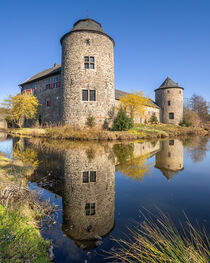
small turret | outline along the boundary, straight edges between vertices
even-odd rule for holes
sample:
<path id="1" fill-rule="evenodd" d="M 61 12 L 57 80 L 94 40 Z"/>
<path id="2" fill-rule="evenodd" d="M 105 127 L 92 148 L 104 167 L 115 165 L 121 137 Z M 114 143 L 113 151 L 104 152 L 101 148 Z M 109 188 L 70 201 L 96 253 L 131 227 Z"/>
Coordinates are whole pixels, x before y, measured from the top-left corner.
<path id="1" fill-rule="evenodd" d="M 160 121 L 164 123 L 172 124 L 176 124 L 178 125 L 183 119 L 183 92 L 184 88 L 181 87 L 171 79 L 168 76 L 166 79 L 159 88 L 155 90 L 155 94 L 156 102 L 161 109 L 160 117 Z"/>

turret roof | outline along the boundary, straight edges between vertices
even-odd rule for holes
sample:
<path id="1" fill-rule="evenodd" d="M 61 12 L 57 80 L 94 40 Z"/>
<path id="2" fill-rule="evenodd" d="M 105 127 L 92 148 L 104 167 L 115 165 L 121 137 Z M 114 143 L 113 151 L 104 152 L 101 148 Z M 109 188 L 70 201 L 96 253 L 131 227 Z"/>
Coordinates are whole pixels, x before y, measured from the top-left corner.
<path id="1" fill-rule="evenodd" d="M 169 77 L 168 76 L 162 84 L 161 84 L 160 88 L 174 87 L 178 87 L 178 83 L 176 83 Z"/>
<path id="2" fill-rule="evenodd" d="M 101 24 L 94 20 L 89 18 L 85 18 L 85 19 L 78 20 L 78 21 L 74 23 L 74 27 L 72 28 L 71 32 L 78 30 L 90 30 L 99 31 L 103 33 L 105 33 L 103 29 L 102 28 Z"/>
<path id="3" fill-rule="evenodd" d="M 64 37 L 74 32 L 84 32 L 82 31 L 96 33 L 104 35 L 110 38 L 111 42 L 112 40 L 113 44 L 115 44 L 113 39 L 107 34 L 104 31 L 101 25 L 101 24 L 94 20 L 90 18 L 84 18 L 86 19 L 81 19 L 74 23 L 74 25 L 70 32 L 67 33 L 60 39 L 61 44 L 64 38 Z"/>
<path id="4" fill-rule="evenodd" d="M 161 84 L 159 88 L 154 91 L 156 91 L 160 89 L 175 88 L 179 88 L 183 89 L 183 88 L 179 86 L 179 84 L 175 82 L 169 77 L 168 76 L 162 84 Z"/>

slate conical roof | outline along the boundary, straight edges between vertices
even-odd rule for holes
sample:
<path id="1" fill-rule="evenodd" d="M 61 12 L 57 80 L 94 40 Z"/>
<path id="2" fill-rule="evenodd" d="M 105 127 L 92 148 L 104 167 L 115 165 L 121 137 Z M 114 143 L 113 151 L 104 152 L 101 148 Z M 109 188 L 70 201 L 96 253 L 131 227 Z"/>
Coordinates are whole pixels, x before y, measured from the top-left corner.
<path id="1" fill-rule="evenodd" d="M 154 91 L 156 91 L 160 89 L 175 88 L 177 88 L 181 89 L 179 88 L 184 89 L 178 85 L 179 84 L 175 82 L 169 77 L 168 76 L 162 84 L 161 84 L 159 88 Z"/>
<path id="2" fill-rule="evenodd" d="M 66 33 L 61 39 L 61 43 L 65 36 L 66 36 L 74 32 L 89 32 L 101 34 L 106 36 L 110 38 L 114 45 L 114 40 L 107 34 L 104 31 L 101 25 L 101 24 L 94 20 L 90 18 L 84 18 L 86 19 L 81 19 L 74 23 L 73 27 L 70 32 Z"/>

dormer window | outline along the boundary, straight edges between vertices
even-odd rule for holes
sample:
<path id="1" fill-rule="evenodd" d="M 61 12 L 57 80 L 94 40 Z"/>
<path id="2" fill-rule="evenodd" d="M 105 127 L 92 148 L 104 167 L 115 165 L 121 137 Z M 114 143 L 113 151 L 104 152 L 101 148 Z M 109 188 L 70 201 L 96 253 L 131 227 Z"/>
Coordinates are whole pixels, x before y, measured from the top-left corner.
<path id="1" fill-rule="evenodd" d="M 84 68 L 87 69 L 94 69 L 95 67 L 95 61 L 94 57 L 90 56 L 89 58 L 89 56 L 85 56 L 84 59 Z"/>

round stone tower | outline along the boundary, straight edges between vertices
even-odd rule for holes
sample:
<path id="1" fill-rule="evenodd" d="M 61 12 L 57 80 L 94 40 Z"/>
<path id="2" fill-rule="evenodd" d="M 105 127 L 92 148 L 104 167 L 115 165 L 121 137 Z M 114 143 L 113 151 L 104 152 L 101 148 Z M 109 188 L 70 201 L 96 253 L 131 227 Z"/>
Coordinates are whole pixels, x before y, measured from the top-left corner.
<path id="1" fill-rule="evenodd" d="M 62 84 L 61 91 L 61 108 L 61 120 L 66 124 L 73 126 L 82 126 L 86 125 L 88 117 L 91 116 L 95 119 L 95 124 L 98 126 L 107 126 L 112 122 L 114 114 L 115 93 L 114 82 L 114 56 L 113 52 L 114 44 L 114 40 L 103 31 L 101 24 L 89 18 L 88 18 L 77 21 L 74 25 L 73 29 L 61 38 L 62 52 L 62 57 L 61 80 Z"/>
<path id="2" fill-rule="evenodd" d="M 155 90 L 155 96 L 156 102 L 161 109 L 160 116 L 160 121 L 164 123 L 171 124 L 179 124 L 183 119 L 183 91 L 184 89 L 168 77 L 166 79 L 159 88 Z"/>

